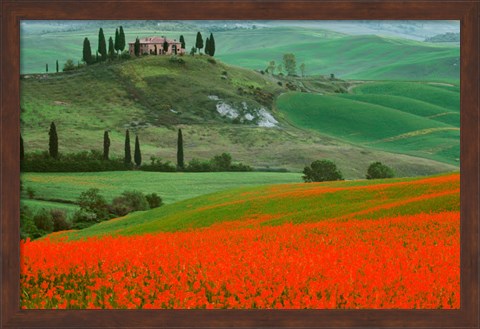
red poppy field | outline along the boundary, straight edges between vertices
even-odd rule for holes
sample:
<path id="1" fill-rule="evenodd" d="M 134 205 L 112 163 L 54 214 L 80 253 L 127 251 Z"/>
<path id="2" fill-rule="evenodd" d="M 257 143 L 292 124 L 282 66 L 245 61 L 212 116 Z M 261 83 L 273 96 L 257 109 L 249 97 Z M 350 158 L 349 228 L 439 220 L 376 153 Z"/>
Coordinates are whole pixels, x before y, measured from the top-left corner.
<path id="1" fill-rule="evenodd" d="M 285 309 L 314 308 L 327 309 L 340 308 L 363 309 L 394 308 L 447 309 L 460 307 L 460 253 L 459 174 L 419 179 L 383 181 L 378 183 L 340 182 L 324 184 L 296 184 L 266 187 L 238 192 L 236 201 L 228 199 L 233 196 L 217 194 L 182 204 L 183 213 L 173 206 L 148 215 L 163 218 L 160 224 L 153 220 L 146 222 L 137 215 L 119 219 L 90 230 L 89 236 L 76 236 L 74 232 L 21 243 L 22 264 L 21 271 L 21 306 L 28 309 L 45 308 L 162 308 L 187 309 L 194 308 L 240 308 Z M 169 220 L 174 212 L 176 217 L 190 213 L 193 219 L 184 227 L 172 229 L 176 218 Z M 345 205 L 345 212 L 337 211 L 333 217 L 325 202 Z M 221 216 L 230 208 L 231 220 Z M 219 217 L 216 222 L 206 214 Z M 206 221 L 201 223 L 193 213 Z"/>

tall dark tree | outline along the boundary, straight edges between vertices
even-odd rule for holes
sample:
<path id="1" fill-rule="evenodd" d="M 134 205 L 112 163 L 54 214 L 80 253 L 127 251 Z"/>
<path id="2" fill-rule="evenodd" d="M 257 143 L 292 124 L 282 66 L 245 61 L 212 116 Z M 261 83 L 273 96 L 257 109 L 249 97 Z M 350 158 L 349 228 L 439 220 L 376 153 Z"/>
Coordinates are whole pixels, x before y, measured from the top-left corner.
<path id="1" fill-rule="evenodd" d="M 134 53 L 136 57 L 137 55 L 137 58 L 140 54 L 140 42 L 138 37 L 137 37 L 134 44 Z"/>
<path id="2" fill-rule="evenodd" d="M 183 139 L 182 130 L 180 129 L 178 130 L 177 149 L 177 167 L 180 169 L 184 169 L 184 160 L 183 143 Z"/>
<path id="3" fill-rule="evenodd" d="M 186 48 L 185 40 L 183 36 L 184 35 L 180 35 L 180 36 L 179 40 L 181 44 L 181 48 L 184 49 Z"/>
<path id="4" fill-rule="evenodd" d="M 48 73 L 48 62 L 46 65 L 46 73 Z"/>
<path id="5" fill-rule="evenodd" d="M 24 159 L 24 144 L 22 135 L 20 135 L 20 161 L 23 161 Z"/>
<path id="6" fill-rule="evenodd" d="M 164 53 L 167 53 L 168 52 L 169 44 L 167 40 L 165 38 L 163 44 L 163 49 Z"/>
<path id="7" fill-rule="evenodd" d="M 103 147 L 103 156 L 104 160 L 108 160 L 109 158 L 110 139 L 109 136 L 108 131 L 106 131 L 104 132 Z"/>
<path id="8" fill-rule="evenodd" d="M 210 55 L 210 51 L 209 49 L 210 45 L 210 41 L 208 37 L 207 36 L 205 43 L 205 48 L 204 50 L 205 54 Z"/>
<path id="9" fill-rule="evenodd" d="M 125 153 L 124 162 L 126 165 L 130 165 L 132 161 L 131 153 L 130 140 L 129 131 L 127 128 L 126 132 L 125 143 Z"/>
<path id="10" fill-rule="evenodd" d="M 124 51 L 126 44 L 125 36 L 124 31 L 122 26 L 120 26 L 119 35 L 119 51 Z"/>
<path id="11" fill-rule="evenodd" d="M 88 38 L 85 38 L 83 44 L 83 55 L 82 59 L 87 65 L 92 63 L 93 62 L 92 57 L 91 47 L 90 42 Z"/>
<path id="12" fill-rule="evenodd" d="M 49 135 L 49 153 L 50 157 L 57 159 L 58 157 L 58 137 L 55 125 L 53 121 L 50 126 Z"/>
<path id="13" fill-rule="evenodd" d="M 59 70 L 59 64 L 57 59 L 56 61 L 56 71 L 58 74 Z"/>
<path id="14" fill-rule="evenodd" d="M 209 54 L 210 56 L 214 56 L 215 52 L 215 41 L 212 33 L 210 34 L 209 43 Z"/>
<path id="15" fill-rule="evenodd" d="M 99 58 L 103 61 L 105 61 L 107 57 L 107 52 L 106 41 L 103 30 L 102 28 L 99 29 L 98 44 L 98 53 L 102 56 Z"/>
<path id="16" fill-rule="evenodd" d="M 115 55 L 114 43 L 112 37 L 109 38 L 108 55 L 110 59 L 113 59 Z"/>
<path id="17" fill-rule="evenodd" d="M 195 46 L 198 51 L 199 53 L 200 51 L 204 46 L 203 40 L 202 36 L 200 32 L 197 32 L 196 41 Z"/>
<path id="18" fill-rule="evenodd" d="M 138 135 L 137 134 L 135 141 L 134 158 L 135 163 L 137 166 L 137 167 L 141 165 L 142 160 L 140 147 Z"/>
<path id="19" fill-rule="evenodd" d="M 116 28 L 114 40 L 114 48 L 117 53 L 118 53 L 119 49 L 119 41 L 120 43 L 119 37 L 120 39 L 118 28 Z"/>

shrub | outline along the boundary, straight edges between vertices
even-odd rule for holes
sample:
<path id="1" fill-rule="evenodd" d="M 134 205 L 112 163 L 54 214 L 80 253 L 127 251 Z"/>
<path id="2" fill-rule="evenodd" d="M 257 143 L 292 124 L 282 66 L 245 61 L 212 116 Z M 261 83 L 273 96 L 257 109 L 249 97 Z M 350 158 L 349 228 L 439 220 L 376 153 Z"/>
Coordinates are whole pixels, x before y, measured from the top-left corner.
<path id="1" fill-rule="evenodd" d="M 366 177 L 368 179 L 377 179 L 388 178 L 392 178 L 394 177 L 394 173 L 393 169 L 385 165 L 380 162 L 374 162 L 368 167 Z"/>
<path id="2" fill-rule="evenodd" d="M 343 176 L 341 172 L 337 168 L 334 162 L 327 160 L 317 160 L 312 162 L 310 166 L 305 167 L 303 172 L 304 174 L 303 178 L 305 182 L 317 182 L 330 181 L 343 180 Z"/>
<path id="3" fill-rule="evenodd" d="M 212 168 L 210 162 L 206 161 L 202 161 L 198 159 L 194 158 L 192 160 L 188 162 L 187 166 L 185 167 L 185 171 L 190 172 L 208 172 L 212 171 Z"/>
<path id="4" fill-rule="evenodd" d="M 104 220 L 108 218 L 108 205 L 104 197 L 99 194 L 99 190 L 96 188 L 93 188 L 81 193 L 78 199 L 78 203 L 80 207 L 80 209 L 88 213 L 94 213 L 98 221 Z"/>
<path id="5" fill-rule="evenodd" d="M 126 60 L 131 59 L 131 57 L 130 53 L 126 50 L 122 52 L 119 56 L 120 59 Z"/>
<path id="6" fill-rule="evenodd" d="M 149 205 L 150 209 L 153 209 L 162 206 L 163 204 L 162 198 L 155 193 L 153 193 L 145 195 L 145 197 Z"/>
<path id="7" fill-rule="evenodd" d="M 207 61 L 212 64 L 216 64 L 216 60 L 213 58 L 208 58 Z"/>
<path id="8" fill-rule="evenodd" d="M 32 187 L 28 187 L 26 191 L 27 194 L 29 199 L 33 199 L 35 196 L 35 192 Z"/>
<path id="9" fill-rule="evenodd" d="M 42 232 L 39 231 L 35 224 L 33 220 L 33 215 L 31 209 L 24 205 L 21 205 L 20 210 L 20 235 L 21 239 L 25 239 L 29 238 L 34 239 L 38 238 L 42 236 Z"/>
<path id="10" fill-rule="evenodd" d="M 76 65 L 74 63 L 72 59 L 68 59 L 65 63 L 63 69 L 64 72 L 71 71 L 72 71 L 76 69 Z"/>
<path id="11" fill-rule="evenodd" d="M 143 193 L 138 191 L 124 191 L 121 195 L 113 199 L 112 203 L 110 207 L 110 212 L 114 214 L 119 216 L 123 216 L 131 212 L 136 211 L 146 210 L 150 209 L 149 203 L 147 199 Z"/>
<path id="12" fill-rule="evenodd" d="M 211 163 L 211 164 L 213 171 L 230 171 L 230 169 L 232 162 L 232 158 L 230 154 L 228 153 L 222 153 L 221 155 L 217 155 L 212 158 Z"/>
<path id="13" fill-rule="evenodd" d="M 34 215 L 33 220 L 35 225 L 39 230 L 44 232 L 45 233 L 51 233 L 53 230 L 53 220 L 52 216 L 50 212 L 44 209 L 41 209 Z"/>
<path id="14" fill-rule="evenodd" d="M 66 215 L 65 211 L 58 209 L 53 209 L 50 211 L 53 221 L 53 230 L 54 232 L 66 230 L 70 229 L 71 226 L 69 222 L 67 222 Z"/>
<path id="15" fill-rule="evenodd" d="M 75 212 L 72 218 L 72 227 L 76 229 L 83 229 L 93 225 L 94 224 L 99 222 L 99 220 L 96 214 L 92 212 L 87 211 L 83 209 L 80 209 Z"/>
<path id="16" fill-rule="evenodd" d="M 176 55 L 174 55 L 169 58 L 169 62 L 174 63 L 181 64 L 185 64 L 185 60 L 181 58 Z"/>

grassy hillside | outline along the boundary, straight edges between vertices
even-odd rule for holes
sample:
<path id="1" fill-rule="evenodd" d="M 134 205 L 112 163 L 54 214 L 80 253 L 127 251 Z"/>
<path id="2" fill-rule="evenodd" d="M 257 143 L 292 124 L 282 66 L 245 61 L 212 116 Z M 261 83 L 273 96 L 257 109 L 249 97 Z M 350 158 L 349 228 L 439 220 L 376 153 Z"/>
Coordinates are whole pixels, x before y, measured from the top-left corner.
<path id="1" fill-rule="evenodd" d="M 459 46 L 440 45 L 401 39 L 373 36 L 346 36 L 332 39 L 318 39 L 313 42 L 301 39 L 294 44 L 274 46 L 262 49 L 239 51 L 226 54 L 219 54 L 219 58 L 228 63 L 256 69 L 265 68 L 271 59 L 281 63 L 283 54 L 292 52 L 296 55 L 297 63 L 306 63 L 306 75 L 325 74 L 333 73 L 338 77 L 345 79 L 400 80 L 432 80 L 459 81 Z"/>
<path id="2" fill-rule="evenodd" d="M 26 152 L 47 150 L 49 122 L 55 121 L 59 138 L 59 151 L 63 153 L 94 150 L 101 151 L 103 146 L 103 131 L 109 129 L 111 142 L 110 153 L 111 157 L 123 157 L 125 128 L 140 136 L 143 163 L 148 163 L 152 155 L 176 163 L 177 128 L 183 128 L 185 160 L 189 161 L 193 158 L 208 159 L 217 154 L 230 151 L 234 159 L 257 168 L 282 168 L 298 171 L 318 158 L 329 158 L 335 160 L 347 178 L 363 178 L 369 163 L 379 160 L 392 165 L 400 176 L 422 175 L 450 171 L 456 167 L 433 161 L 372 149 L 368 146 L 359 147 L 324 135 L 293 128 L 282 120 L 281 115 L 273 113 L 278 121 L 276 127 L 263 127 L 261 115 L 263 107 L 268 114 L 276 95 L 288 91 L 284 82 L 281 87 L 276 78 L 249 70 L 225 65 L 220 62 L 210 63 L 205 56 L 183 56 L 184 64 L 172 62 L 166 57 L 149 57 L 123 62 L 90 66 L 71 73 L 52 74 L 47 76 L 32 76 L 21 80 L 21 126 Z M 341 80 L 332 81 L 320 78 L 309 78 L 301 83 L 309 90 L 320 93 L 335 91 L 340 83 L 343 89 L 349 85 Z M 239 115 L 236 119 L 220 114 L 218 110 L 228 110 Z M 254 118 L 250 121 L 246 119 L 247 115 Z"/>
<path id="3" fill-rule="evenodd" d="M 285 94 L 279 97 L 276 105 L 285 118 L 296 126 L 308 129 L 360 145 L 427 158 L 456 165 L 458 166 L 460 131 L 459 91 L 453 87 L 451 91 L 443 86 L 419 83 L 385 82 L 387 83 L 366 83 L 353 89 L 354 94 L 344 95 L 329 95 L 294 93 Z"/>
<path id="4" fill-rule="evenodd" d="M 211 226 L 220 223 L 231 222 L 232 228 L 254 225 L 276 225 L 284 223 L 301 223 L 325 221 L 340 221 L 350 219 L 370 219 L 431 212 L 454 211 L 459 210 L 459 174 L 432 177 L 388 180 L 276 185 L 266 186 L 246 187 L 220 192 L 182 201 L 149 211 L 133 213 L 127 216 L 101 223 L 80 231 L 73 231 L 59 234 L 73 239 L 101 235 L 125 235 L 151 233 L 162 231 L 178 231 Z"/>

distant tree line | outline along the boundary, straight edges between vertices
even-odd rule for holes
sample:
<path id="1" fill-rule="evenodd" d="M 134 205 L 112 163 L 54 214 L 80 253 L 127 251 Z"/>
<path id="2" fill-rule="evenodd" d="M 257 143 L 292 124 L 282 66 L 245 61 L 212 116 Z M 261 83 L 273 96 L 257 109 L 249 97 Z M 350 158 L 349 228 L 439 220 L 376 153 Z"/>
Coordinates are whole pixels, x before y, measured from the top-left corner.
<path id="1" fill-rule="evenodd" d="M 155 157 L 151 157 L 151 164 L 143 164 L 140 140 L 138 135 L 135 136 L 134 150 L 132 155 L 130 136 L 130 131 L 127 129 L 125 133 L 124 152 L 123 158 L 111 158 L 110 153 L 111 140 L 108 131 L 104 131 L 103 138 L 103 153 L 95 150 L 81 152 L 77 153 L 61 154 L 59 151 L 59 142 L 56 125 L 53 121 L 50 125 L 49 136 L 48 151 L 25 154 L 23 137 L 20 135 L 20 153 L 21 167 L 22 171 L 33 172 L 84 172 L 107 171 L 118 171 L 135 169 L 149 171 L 161 171 L 168 172 L 183 171 L 198 172 L 221 171 L 253 171 L 250 166 L 239 163 L 233 163 L 231 155 L 227 153 L 215 156 L 212 159 L 205 161 L 193 159 L 185 165 L 184 154 L 184 147 L 182 130 L 178 129 L 177 142 L 177 164 L 174 165 L 169 162 L 163 162 Z"/>

